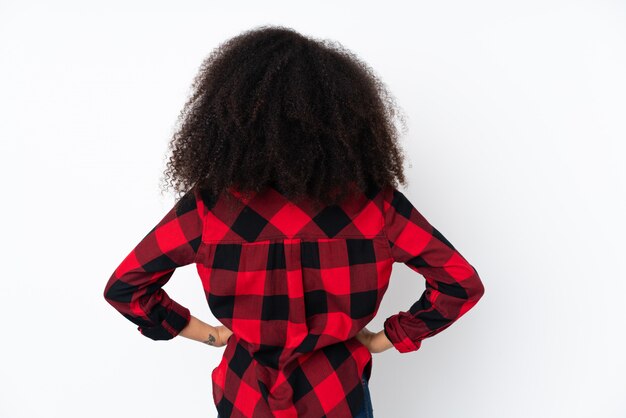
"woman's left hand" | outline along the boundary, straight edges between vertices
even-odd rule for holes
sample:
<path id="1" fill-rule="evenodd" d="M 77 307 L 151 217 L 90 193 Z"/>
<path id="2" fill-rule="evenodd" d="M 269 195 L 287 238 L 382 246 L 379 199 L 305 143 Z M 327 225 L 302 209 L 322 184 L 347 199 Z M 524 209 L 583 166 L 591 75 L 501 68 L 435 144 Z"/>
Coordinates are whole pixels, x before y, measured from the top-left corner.
<path id="1" fill-rule="evenodd" d="M 217 331 L 218 335 L 218 339 L 219 345 L 215 345 L 220 347 L 228 344 L 228 339 L 232 336 L 233 332 L 225 326 L 224 325 L 220 325 L 215 327 Z"/>
<path id="2" fill-rule="evenodd" d="M 180 335 L 184 337 L 199 341 L 205 344 L 217 347 L 221 347 L 227 345 L 228 339 L 232 336 L 233 332 L 222 324 L 214 327 L 204 322 L 192 315 L 191 316 L 190 321 L 186 327 L 181 330 Z"/>

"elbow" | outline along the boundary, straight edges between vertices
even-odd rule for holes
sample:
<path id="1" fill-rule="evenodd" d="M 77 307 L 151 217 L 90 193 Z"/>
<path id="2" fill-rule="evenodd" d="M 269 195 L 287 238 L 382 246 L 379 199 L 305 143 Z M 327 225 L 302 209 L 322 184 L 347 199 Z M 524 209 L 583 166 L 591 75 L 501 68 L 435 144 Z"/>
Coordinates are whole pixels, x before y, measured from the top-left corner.
<path id="1" fill-rule="evenodd" d="M 468 299 L 476 302 L 482 298 L 484 294 L 485 290 L 484 285 L 478 273 L 474 267 L 470 266 L 473 271 L 471 278 L 471 283 L 467 288 Z"/>
<path id="2" fill-rule="evenodd" d="M 484 286 L 481 280 L 479 279 L 478 279 L 471 294 L 471 298 L 476 302 L 482 298 L 484 294 Z"/>
<path id="3" fill-rule="evenodd" d="M 102 296 L 106 302 L 111 303 L 110 295 L 111 281 L 109 277 L 103 289 Z"/>
<path id="4" fill-rule="evenodd" d="M 114 299 L 111 294 L 110 286 L 107 285 L 104 290 L 103 293 L 103 298 L 106 303 L 117 310 L 118 309 L 120 305 L 116 303 Z"/>
<path id="5" fill-rule="evenodd" d="M 108 280 L 104 287 L 102 295 L 105 301 L 113 306 L 117 303 L 124 302 L 128 302 L 131 295 L 128 291 L 128 286 L 126 285 L 113 274 Z"/>
<path id="6" fill-rule="evenodd" d="M 112 301 L 109 295 L 109 284 L 107 283 L 104 288 L 102 296 L 107 303 L 111 304 Z"/>

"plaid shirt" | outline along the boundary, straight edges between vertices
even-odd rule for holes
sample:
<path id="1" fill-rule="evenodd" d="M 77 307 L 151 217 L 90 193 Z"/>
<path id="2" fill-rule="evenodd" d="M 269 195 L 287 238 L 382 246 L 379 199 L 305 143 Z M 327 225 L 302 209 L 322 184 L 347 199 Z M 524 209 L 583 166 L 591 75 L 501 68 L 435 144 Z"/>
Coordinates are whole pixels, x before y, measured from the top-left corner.
<path id="1" fill-rule="evenodd" d="M 274 188 L 245 200 L 234 188 L 227 193 L 234 198 L 235 205 L 195 189 L 187 193 L 139 243 L 115 270 L 104 288 L 104 298 L 125 317 L 137 325 L 142 334 L 154 340 L 171 340 L 186 326 L 190 318 L 190 311 L 169 297 L 163 288 L 177 267 L 195 263 L 211 311 L 217 320 L 233 331 L 225 347 L 221 361 L 212 372 L 212 397 L 221 418 L 269 418 L 273 417 L 342 418 L 354 416 L 362 405 L 364 393 L 360 378 L 371 376 L 372 354 L 354 335 L 374 318 L 388 286 L 393 262 L 402 262 L 425 278 L 426 289 L 410 308 L 385 319 L 384 332 L 399 353 L 418 351 L 422 340 L 443 331 L 475 305 L 484 293 L 483 285 L 476 271 L 445 237 L 426 220 L 400 191 L 390 186 L 383 189 L 374 189 L 346 203 L 314 210 L 308 201 L 292 203 Z"/>

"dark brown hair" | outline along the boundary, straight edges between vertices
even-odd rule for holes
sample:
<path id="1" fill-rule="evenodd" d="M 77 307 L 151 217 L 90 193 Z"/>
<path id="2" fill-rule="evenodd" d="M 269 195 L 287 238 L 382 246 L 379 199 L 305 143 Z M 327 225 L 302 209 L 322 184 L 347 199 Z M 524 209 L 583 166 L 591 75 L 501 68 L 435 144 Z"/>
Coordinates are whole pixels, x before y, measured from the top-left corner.
<path id="1" fill-rule="evenodd" d="M 216 195 L 233 186 L 245 195 L 273 186 L 285 196 L 294 200 L 306 197 L 325 205 L 338 203 L 356 190 L 365 191 L 370 187 L 406 184 L 403 169 L 404 154 L 398 143 L 398 131 L 393 121 L 396 115 L 406 128 L 404 119 L 392 96 L 370 67 L 337 42 L 306 37 L 292 29 L 279 26 L 262 26 L 244 32 L 220 44 L 203 62 L 193 82 L 190 95 L 179 116 L 177 126 L 168 148 L 173 152 L 168 160 L 164 178 L 166 187 L 171 184 L 181 194 L 197 186 Z"/>

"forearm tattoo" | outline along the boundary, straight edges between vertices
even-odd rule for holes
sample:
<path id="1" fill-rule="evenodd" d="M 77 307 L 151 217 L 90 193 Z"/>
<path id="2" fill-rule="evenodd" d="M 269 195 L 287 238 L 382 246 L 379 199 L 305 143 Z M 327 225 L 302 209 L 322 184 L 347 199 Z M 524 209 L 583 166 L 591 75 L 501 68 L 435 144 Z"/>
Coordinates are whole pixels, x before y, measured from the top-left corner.
<path id="1" fill-rule="evenodd" d="M 214 335 L 213 334 L 209 334 L 209 336 L 207 340 L 203 341 L 205 344 L 211 345 L 215 345 L 216 339 Z"/>

